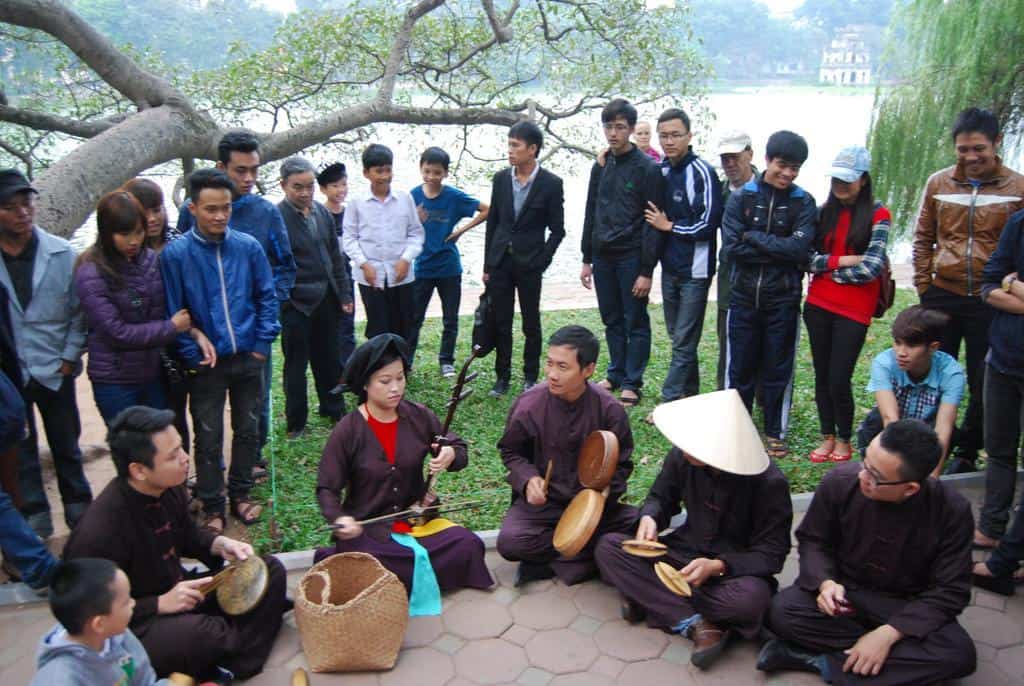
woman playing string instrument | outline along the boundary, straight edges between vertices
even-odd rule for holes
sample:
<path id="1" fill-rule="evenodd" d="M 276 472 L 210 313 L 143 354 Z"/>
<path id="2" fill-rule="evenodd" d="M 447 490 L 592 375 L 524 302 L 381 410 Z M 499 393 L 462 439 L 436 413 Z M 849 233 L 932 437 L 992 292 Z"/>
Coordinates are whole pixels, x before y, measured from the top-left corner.
<path id="1" fill-rule="evenodd" d="M 473 532 L 439 518 L 422 527 L 412 527 L 404 521 L 360 525 L 358 521 L 405 510 L 421 500 L 425 491 L 424 464 L 426 460 L 430 473 L 462 470 L 467 464 L 466 442 L 452 432 L 437 441 L 442 425 L 431 409 L 404 398 L 409 360 L 407 344 L 395 334 L 380 334 L 356 349 L 344 371 L 343 384 L 359 397 L 360 404 L 337 424 L 325 447 L 319 467 L 317 495 L 322 514 L 328 523 L 341 526 L 334 530 L 335 546 L 317 550 L 316 561 L 338 552 L 368 552 L 399 577 L 411 593 L 425 571 L 415 565 L 419 547 L 424 548 L 441 592 L 463 587 L 486 589 L 494 583 L 484 561 L 484 545 Z"/>

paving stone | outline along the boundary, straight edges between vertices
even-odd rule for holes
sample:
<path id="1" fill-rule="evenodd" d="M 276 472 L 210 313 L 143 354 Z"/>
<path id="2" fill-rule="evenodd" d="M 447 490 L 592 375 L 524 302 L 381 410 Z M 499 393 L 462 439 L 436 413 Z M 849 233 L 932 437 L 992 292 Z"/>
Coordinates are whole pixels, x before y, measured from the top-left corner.
<path id="1" fill-rule="evenodd" d="M 633 662 L 657 658 L 664 650 L 668 642 L 668 636 L 661 631 L 641 626 L 632 626 L 622 620 L 614 620 L 603 624 L 594 637 L 600 650 L 604 653 L 628 662 Z"/>
<path id="2" fill-rule="evenodd" d="M 502 587 L 495 589 L 492 593 L 492 600 L 506 606 L 510 605 L 521 596 L 518 591 L 512 588 Z"/>
<path id="3" fill-rule="evenodd" d="M 974 593 L 973 604 L 983 607 L 1000 611 L 1005 611 L 1007 602 L 1007 598 L 981 589 L 975 589 Z"/>
<path id="4" fill-rule="evenodd" d="M 446 614 L 449 609 L 456 604 L 468 602 L 479 602 L 491 599 L 492 592 L 478 589 L 466 588 L 457 591 L 448 595 L 444 598 L 444 613 Z"/>
<path id="5" fill-rule="evenodd" d="M 970 606 L 959 617 L 961 623 L 974 640 L 998 648 L 1008 647 L 1021 642 L 1022 638 L 1022 627 L 1005 613 L 977 606 Z"/>
<path id="6" fill-rule="evenodd" d="M 487 638 L 497 638 L 512 625 L 512 617 L 507 607 L 487 599 L 460 602 L 447 609 L 442 617 L 443 623 L 448 632 L 468 640 Z"/>
<path id="7" fill-rule="evenodd" d="M 428 646 L 436 640 L 444 631 L 441 617 L 435 616 L 418 616 L 410 618 L 403 641 L 403 648 L 416 648 Z"/>
<path id="8" fill-rule="evenodd" d="M 979 660 L 983 660 L 994 661 L 998 651 L 994 648 L 980 643 L 975 643 L 976 652 Z"/>
<path id="9" fill-rule="evenodd" d="M 689 665 L 692 653 L 692 643 L 686 639 L 678 638 L 674 638 L 669 641 L 668 645 L 660 657 L 662 659 L 672 663 L 684 666 Z"/>
<path id="10" fill-rule="evenodd" d="M 603 676 L 613 680 L 619 676 L 624 668 L 626 663 L 615 658 L 605 655 L 600 655 L 593 665 L 588 670 L 591 674 Z"/>
<path id="11" fill-rule="evenodd" d="M 578 612 L 572 600 L 552 591 L 541 593 L 524 595 L 511 605 L 512 615 L 516 623 L 538 630 L 565 628 L 576 618 Z"/>
<path id="12" fill-rule="evenodd" d="M 787 672 L 768 676 L 763 682 L 765 686 L 821 686 L 822 682 L 819 676 L 815 674 L 796 672 Z"/>
<path id="13" fill-rule="evenodd" d="M 1007 675 L 1014 675 L 1018 678 L 1024 677 L 1024 645 L 1017 645 L 1012 647 L 1003 649 L 998 652 L 994 663 Z"/>
<path id="14" fill-rule="evenodd" d="M 462 638 L 449 634 L 443 634 L 430 645 L 436 649 L 447 654 L 452 655 L 462 648 L 466 643 Z"/>
<path id="15" fill-rule="evenodd" d="M 602 621 L 617 619 L 620 615 L 620 604 L 618 592 L 612 587 L 599 583 L 593 583 L 585 586 L 574 597 L 574 602 L 581 613 Z"/>
<path id="16" fill-rule="evenodd" d="M 678 665 L 658 659 L 635 662 L 627 665 L 616 682 L 628 686 L 635 686 L 641 684 L 645 686 L 677 686 L 691 682 L 685 678 L 687 672 Z M 749 683 L 749 673 L 746 682 L 742 681 L 737 683 Z"/>
<path id="17" fill-rule="evenodd" d="M 501 586 L 510 588 L 514 587 L 514 582 L 518 563 L 508 561 L 500 558 L 494 565 L 488 564 L 493 576 Z"/>
<path id="18" fill-rule="evenodd" d="M 523 586 L 517 589 L 521 595 L 529 595 L 543 593 L 554 592 L 556 584 L 553 579 L 547 579 L 545 580 L 539 580 L 530 582 Z"/>
<path id="19" fill-rule="evenodd" d="M 449 682 L 446 686 L 478 686 L 474 682 L 470 681 L 459 676 L 457 676 Z"/>
<path id="20" fill-rule="evenodd" d="M 991 662 L 985 661 L 980 661 L 975 672 L 971 675 L 955 682 L 959 686 L 1011 686 L 1021 683 L 1021 681 L 1015 681 Z"/>
<path id="21" fill-rule="evenodd" d="M 455 676 L 454 664 L 451 656 L 430 648 L 417 648 L 402 651 L 396 664 L 392 670 L 379 674 L 379 681 L 382 686 L 403 686 L 414 683 L 420 686 L 443 686 Z"/>
<path id="22" fill-rule="evenodd" d="M 599 629 L 603 622 L 590 616 L 580 615 L 569 625 L 571 629 L 585 635 L 593 635 Z"/>
<path id="23" fill-rule="evenodd" d="M 596 645 L 591 637 L 583 635 L 569 629 L 539 632 L 526 643 L 525 648 L 531 664 L 554 674 L 566 674 L 585 670 L 596 660 L 599 655 Z"/>
<path id="24" fill-rule="evenodd" d="M 552 673 L 535 667 L 529 667 L 521 674 L 516 683 L 522 686 L 547 686 L 554 676 Z"/>
<path id="25" fill-rule="evenodd" d="M 615 682 L 607 677 L 589 672 L 557 676 L 550 682 L 549 686 L 614 686 Z"/>
<path id="26" fill-rule="evenodd" d="M 499 639 L 485 639 L 469 643 L 455 655 L 455 666 L 459 676 L 481 684 L 497 684 L 514 681 L 529 665 L 525 651 L 520 647 Z"/>
<path id="27" fill-rule="evenodd" d="M 537 632 L 530 628 L 514 624 L 500 637 L 518 646 L 524 646 Z"/>
<path id="28" fill-rule="evenodd" d="M 277 667 L 286 663 L 302 651 L 301 638 L 297 630 L 287 623 L 283 623 L 265 664 L 269 667 Z"/>

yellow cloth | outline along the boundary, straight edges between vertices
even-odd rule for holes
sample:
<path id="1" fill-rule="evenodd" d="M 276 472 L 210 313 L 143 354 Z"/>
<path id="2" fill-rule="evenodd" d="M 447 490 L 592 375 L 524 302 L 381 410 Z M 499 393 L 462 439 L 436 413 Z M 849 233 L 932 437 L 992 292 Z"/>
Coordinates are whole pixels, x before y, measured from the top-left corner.
<path id="1" fill-rule="evenodd" d="M 458 525 L 447 519 L 438 517 L 421 526 L 413 526 L 410 532 L 410 535 L 417 538 L 429 536 Z"/>

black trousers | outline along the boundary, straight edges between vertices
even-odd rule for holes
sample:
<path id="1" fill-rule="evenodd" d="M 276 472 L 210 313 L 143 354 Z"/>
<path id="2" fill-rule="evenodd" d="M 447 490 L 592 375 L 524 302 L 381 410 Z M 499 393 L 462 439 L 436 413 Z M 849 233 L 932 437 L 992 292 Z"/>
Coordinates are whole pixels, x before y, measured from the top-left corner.
<path id="1" fill-rule="evenodd" d="M 338 330 L 341 312 L 339 301 L 329 288 L 326 295 L 308 316 L 289 304 L 282 307 L 281 314 L 282 332 L 281 345 L 284 356 L 283 378 L 285 397 L 286 426 L 288 431 L 297 431 L 306 425 L 308 414 L 306 368 L 311 365 L 319 403 L 319 414 L 337 421 L 344 412 L 344 401 L 341 395 L 331 395 L 330 391 L 337 383 L 341 373 Z"/>
<path id="2" fill-rule="evenodd" d="M 940 349 L 955 358 L 959 357 L 961 341 L 965 344 L 966 369 L 969 392 L 969 400 L 961 427 L 959 441 L 956 446 L 963 457 L 973 460 L 983 445 L 984 410 L 983 405 L 985 365 L 984 361 L 989 346 L 988 333 L 994 311 L 978 297 L 962 296 L 932 285 L 920 297 L 921 305 L 946 313 L 951 319 L 944 331 Z"/>
<path id="3" fill-rule="evenodd" d="M 360 284 L 359 288 L 366 313 L 365 337 L 368 339 L 383 333 L 393 333 L 401 336 L 408 342 L 414 337 L 417 313 L 414 281 L 407 284 L 379 289 Z"/>
<path id="4" fill-rule="evenodd" d="M 1005 533 L 1011 512 L 1017 481 L 1017 467 L 1022 425 L 1024 421 L 1024 377 L 1001 373 L 990 365 L 986 365 L 985 396 L 985 405 L 988 410 L 985 417 L 986 481 L 985 495 L 978 522 L 978 529 L 987 536 L 999 539 Z M 1022 532 L 1017 532 L 1016 536 L 1022 539 Z"/>
<path id="5" fill-rule="evenodd" d="M 815 397 L 822 435 L 835 435 L 842 441 L 849 442 L 852 435 L 854 408 L 851 379 L 868 330 L 867 326 L 811 304 L 804 304 L 803 317 L 808 333 L 815 374 Z"/>
<path id="6" fill-rule="evenodd" d="M 510 379 L 513 341 L 513 328 L 515 297 L 517 293 L 522 319 L 522 332 L 524 336 L 523 369 L 524 379 L 534 381 L 538 378 L 542 340 L 540 313 L 540 303 L 543 269 L 527 269 L 516 265 L 511 256 L 506 256 L 497 267 L 490 270 L 487 288 L 493 300 L 496 335 L 496 347 L 495 370 L 497 378 L 506 380 Z"/>

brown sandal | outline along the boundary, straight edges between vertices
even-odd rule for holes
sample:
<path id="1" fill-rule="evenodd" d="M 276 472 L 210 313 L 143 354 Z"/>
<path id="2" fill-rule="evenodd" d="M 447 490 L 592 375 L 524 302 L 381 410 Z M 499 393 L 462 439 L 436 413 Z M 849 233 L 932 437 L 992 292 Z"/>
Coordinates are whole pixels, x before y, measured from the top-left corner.
<path id="1" fill-rule="evenodd" d="M 246 526 L 250 526 L 258 522 L 262 513 L 262 506 L 247 499 L 240 499 L 231 501 L 231 514 Z"/>
<path id="2" fill-rule="evenodd" d="M 200 528 L 213 532 L 216 535 L 221 535 L 225 528 L 226 522 L 226 518 L 224 514 L 220 512 L 212 512 L 204 515 Z"/>

